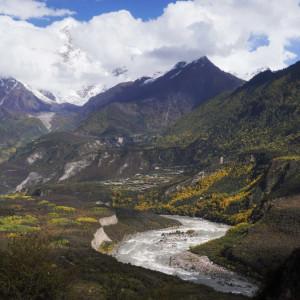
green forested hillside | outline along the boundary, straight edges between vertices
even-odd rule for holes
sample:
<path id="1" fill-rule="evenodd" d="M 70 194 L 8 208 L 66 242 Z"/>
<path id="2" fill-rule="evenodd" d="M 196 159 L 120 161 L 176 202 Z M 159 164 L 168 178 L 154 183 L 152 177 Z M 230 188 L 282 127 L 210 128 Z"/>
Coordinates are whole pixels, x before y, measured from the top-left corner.
<path id="1" fill-rule="evenodd" d="M 185 146 L 193 144 L 198 148 L 199 155 L 205 157 L 215 154 L 232 156 L 242 152 L 264 152 L 276 155 L 286 153 L 299 153 L 300 131 L 300 62 L 286 69 L 275 73 L 266 71 L 258 75 L 235 92 L 219 96 L 209 101 L 187 116 L 182 119 L 168 131 L 162 142 L 167 145 L 179 144 Z"/>
<path id="2" fill-rule="evenodd" d="M 35 118 L 23 117 L 16 115 L 15 116 L 3 109 L 0 109 L 0 120 L 1 118 L 0 127 L 0 162 L 8 158 L 11 154 L 15 152 L 17 146 L 19 146 L 27 142 L 27 143 L 44 134 L 48 132 L 47 128 L 43 125 L 41 121 Z"/>

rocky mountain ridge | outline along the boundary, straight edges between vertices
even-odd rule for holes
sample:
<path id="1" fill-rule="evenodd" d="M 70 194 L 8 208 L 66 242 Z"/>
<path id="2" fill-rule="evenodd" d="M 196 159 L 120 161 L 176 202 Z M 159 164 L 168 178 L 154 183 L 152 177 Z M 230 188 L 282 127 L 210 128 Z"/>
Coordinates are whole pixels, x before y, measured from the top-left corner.
<path id="1" fill-rule="evenodd" d="M 69 104 L 58 104 L 50 93 L 35 91 L 28 86 L 13 78 L 0 78 L 0 118 L 1 122 L 0 129 L 0 161 L 7 159 L 17 148 L 49 132 L 64 129 L 72 128 L 74 122 L 73 119 L 78 109 L 75 105 Z"/>
<path id="2" fill-rule="evenodd" d="M 118 134 L 129 136 L 140 134 L 150 135 L 160 132 L 207 100 L 223 92 L 232 90 L 243 84 L 243 81 L 230 74 L 223 72 L 205 57 L 190 63 L 182 62 L 179 63 L 166 73 L 156 78 L 143 77 L 133 82 L 122 83 L 90 99 L 83 107 L 83 119 L 77 131 L 82 134 L 98 136 L 102 135 L 114 136 Z"/>

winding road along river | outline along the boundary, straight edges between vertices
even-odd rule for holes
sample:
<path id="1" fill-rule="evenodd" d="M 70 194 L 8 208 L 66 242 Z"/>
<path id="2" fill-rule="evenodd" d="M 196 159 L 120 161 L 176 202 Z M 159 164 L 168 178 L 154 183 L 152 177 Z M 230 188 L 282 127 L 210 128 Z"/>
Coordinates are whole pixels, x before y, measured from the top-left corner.
<path id="1" fill-rule="evenodd" d="M 216 223 L 197 218 L 177 216 L 164 216 L 173 219 L 177 220 L 183 225 L 173 228 L 148 231 L 132 235 L 120 244 L 114 255 L 118 261 L 134 265 L 180 277 L 181 279 L 203 284 L 210 286 L 219 291 L 241 294 L 252 296 L 255 292 L 257 287 L 249 282 L 244 278 L 236 274 L 214 264 L 206 258 L 201 258 L 194 256 L 187 251 L 190 246 L 198 245 L 223 236 L 230 227 L 226 225 Z M 193 264 L 190 263 L 191 258 L 192 255 Z"/>

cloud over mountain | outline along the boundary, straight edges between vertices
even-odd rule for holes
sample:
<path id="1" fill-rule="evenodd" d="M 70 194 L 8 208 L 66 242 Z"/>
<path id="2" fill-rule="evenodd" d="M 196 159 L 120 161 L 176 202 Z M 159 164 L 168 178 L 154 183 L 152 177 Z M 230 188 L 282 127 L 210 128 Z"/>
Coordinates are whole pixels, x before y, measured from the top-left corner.
<path id="1" fill-rule="evenodd" d="M 30 0 L 0 0 L 0 12 L 6 16 L 0 16 L 0 36 L 1 40 L 0 51 L 0 74 L 14 77 L 28 83 L 36 88 L 47 89 L 70 101 L 76 101 L 77 92 L 97 84 L 100 90 L 125 80 L 131 80 L 144 75 L 151 75 L 160 71 L 164 72 L 177 62 L 183 60 L 190 61 L 205 55 L 222 68 L 243 78 L 248 78 L 259 69 L 268 67 L 276 69 L 285 67 L 289 61 L 296 58 L 296 54 L 291 50 L 291 44 L 300 41 L 300 8 L 297 0 L 286 0 L 284 6 L 280 0 L 264 0 L 180 1 L 168 5 L 160 17 L 146 21 L 133 17 L 129 12 L 124 10 L 95 16 L 87 22 L 79 21 L 70 17 L 54 22 L 43 29 L 32 24 L 26 20 L 33 17 L 56 16 L 67 16 L 73 13 L 68 10 L 54 9 L 47 7 L 46 2 Z M 114 72 L 118 69 L 123 69 L 127 72 Z M 22 6 L 12 4 L 22 2 Z"/>

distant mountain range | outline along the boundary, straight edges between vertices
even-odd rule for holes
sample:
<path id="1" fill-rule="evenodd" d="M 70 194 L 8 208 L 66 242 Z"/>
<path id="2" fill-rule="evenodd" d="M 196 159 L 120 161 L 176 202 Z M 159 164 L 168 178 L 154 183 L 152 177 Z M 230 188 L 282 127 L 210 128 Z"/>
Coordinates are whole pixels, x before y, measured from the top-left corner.
<path id="1" fill-rule="evenodd" d="M 274 285 L 279 287 L 275 290 L 278 295 L 286 295 L 296 284 L 298 276 L 290 264 L 298 262 L 299 250 L 286 260 L 299 245 L 300 143 L 300 62 L 277 72 L 265 70 L 246 82 L 218 69 L 206 56 L 191 63 L 180 62 L 168 72 L 154 78 L 144 77 L 132 82 L 125 82 L 94 96 L 84 105 L 80 107 L 69 104 L 59 104 L 50 92 L 33 90 L 29 86 L 11 78 L 0 79 L 0 193 L 23 192 L 43 200 L 38 203 L 48 203 L 47 199 L 57 199 L 61 204 L 71 203 L 77 206 L 87 200 L 89 205 L 112 206 L 117 211 L 128 210 L 151 211 L 161 214 L 171 214 L 195 216 L 232 225 L 226 236 L 191 249 L 197 255 L 209 257 L 213 262 L 258 279 L 272 279 L 263 292 L 261 300 L 273 295 Z M 283 274 L 292 281 L 277 285 Z M 115 70 L 116 77 L 127 70 Z M 3 208 L 10 214 L 12 205 Z M 6 196 L 12 199 L 19 194 Z M 95 90 L 91 87 L 85 95 Z M 127 231 L 126 223 L 121 223 Z"/>
<path id="2" fill-rule="evenodd" d="M 3 112 L 3 120 L 2 131 L 6 133 L 2 135 L 2 159 L 6 159 L 15 149 L 49 132 L 76 129 L 67 138 L 69 145 L 73 144 L 72 139 L 77 140 L 74 135 L 86 136 L 93 146 L 91 150 L 83 153 L 89 153 L 100 149 L 101 140 L 105 139 L 104 145 L 108 141 L 108 146 L 117 145 L 122 146 L 128 142 L 132 143 L 138 140 L 147 143 L 154 135 L 159 135 L 180 118 L 189 113 L 199 105 L 218 94 L 232 90 L 243 84 L 242 80 L 222 71 L 210 62 L 207 58 L 203 57 L 191 63 L 180 62 L 172 70 L 157 78 L 142 78 L 133 82 L 123 83 L 90 99 L 82 108 L 69 104 L 57 104 L 54 96 L 47 92 L 35 91 L 15 80 L 11 79 L 2 80 L 1 93 L 3 101 L 0 107 Z M 57 148 L 57 140 L 54 135 L 44 136 L 43 141 L 49 139 L 47 152 L 53 147 Z M 104 177 L 117 172 L 118 164 L 116 159 L 115 172 L 110 165 L 111 170 L 106 170 Z M 35 141 L 32 151 L 38 150 L 39 142 Z M 64 169 L 64 162 L 59 159 L 62 168 L 61 173 Z M 86 139 L 82 138 L 80 143 L 83 147 Z M 80 150 L 74 156 L 83 154 Z M 68 151 L 73 151 L 71 146 Z M 93 142 L 96 136 L 97 141 Z"/>
<path id="3" fill-rule="evenodd" d="M 43 100 L 39 98 L 31 91 L 27 88 L 20 82 L 12 78 L 2 78 L 0 81 L 0 107 L 3 109 L 8 110 L 15 113 L 35 113 L 43 111 L 45 112 L 51 110 L 51 101 L 47 97 L 47 101 Z"/>
<path id="4" fill-rule="evenodd" d="M 3 159 L 8 157 L 19 146 L 34 140 L 10 159 L 10 163 L 27 171 L 20 176 L 14 176 L 14 186 L 22 182 L 30 173 L 35 172 L 42 178 L 55 182 L 72 179 L 83 180 L 94 180 L 128 176 L 148 171 L 160 165 L 165 166 L 207 163 L 218 160 L 222 155 L 228 160 L 244 154 L 268 153 L 272 157 L 299 152 L 299 117 L 300 107 L 299 100 L 300 64 L 298 63 L 284 70 L 276 72 L 264 71 L 246 83 L 231 75 L 220 70 L 205 57 L 191 63 L 179 63 L 170 71 L 156 79 L 142 78 L 136 81 L 120 84 L 113 88 L 90 99 L 87 104 L 80 108 L 69 105 L 50 104 L 38 98 L 21 84 L 11 79 L 2 82 L 1 89 L 2 100 L 1 113 L 1 139 Z M 31 162 L 27 162 L 29 157 L 38 157 Z M 70 133 L 54 133 L 68 129 Z M 52 134 L 37 138 L 52 131 Z"/>
<path id="5" fill-rule="evenodd" d="M 191 63 L 181 62 L 175 65 L 173 69 L 156 79 L 144 77 L 132 82 L 120 84 L 113 88 L 90 99 L 83 107 L 83 116 L 90 116 L 83 121 L 79 127 L 78 132 L 97 136 L 102 135 L 114 135 L 119 134 L 128 135 L 149 133 L 154 134 L 160 132 L 167 127 L 205 101 L 223 92 L 232 90 L 243 84 L 243 81 L 230 74 L 223 72 L 206 58 L 208 57 L 203 57 Z"/>
<path id="6" fill-rule="evenodd" d="M 26 85 L 12 78 L 0 78 L 0 117 L 1 121 L 0 128 L 0 161 L 7 158 L 10 154 L 14 152 L 16 148 L 37 138 L 42 135 L 56 130 L 72 128 L 74 114 L 78 109 L 75 105 L 69 104 L 58 104 L 49 92 L 45 92 L 35 91 L 31 89 Z"/>
<path id="7" fill-rule="evenodd" d="M 244 153 L 268 153 L 272 156 L 297 153 L 299 142 L 299 91 L 298 87 L 300 80 L 299 63 L 279 72 L 264 71 L 246 83 L 227 73 L 220 70 L 204 57 L 190 64 L 180 63 L 167 73 L 155 79 L 143 78 L 133 82 L 121 84 L 90 99 L 87 104 L 71 113 L 72 117 L 70 122 L 75 129 L 67 134 L 55 134 L 47 135 L 22 149 L 9 161 L 27 170 L 21 177 L 15 176 L 14 182 L 22 182 L 30 172 L 36 172 L 42 177 L 54 181 L 76 179 L 94 180 L 127 176 L 148 171 L 159 165 L 166 166 L 185 164 L 199 164 L 213 160 L 217 161 L 221 155 L 227 158 L 236 157 Z M 36 107 L 35 101 L 40 102 L 31 95 L 30 107 Z M 39 158 L 28 165 L 27 158 L 35 156 Z M 49 104 L 43 104 L 47 112 L 52 112 L 54 108 L 49 108 Z M 47 132 L 45 127 L 37 133 L 41 135 Z M 70 110 L 66 109 L 63 114 L 70 117 Z M 48 161 L 53 161 L 50 167 Z"/>
<path id="8" fill-rule="evenodd" d="M 2 124 L 0 129 L 1 137 L 0 159 L 6 159 L 19 146 L 31 141 L 48 132 L 77 128 L 77 133 L 96 136 L 104 136 L 124 135 L 131 137 L 138 134 L 154 134 L 160 132 L 179 118 L 207 99 L 227 90 L 231 90 L 242 84 L 242 80 L 222 71 L 212 64 L 207 58 L 204 57 L 189 64 L 182 62 L 177 64 L 172 70 L 157 78 L 142 78 L 135 81 L 121 84 L 92 98 L 82 107 L 67 103 L 60 104 L 51 92 L 32 89 L 31 87 L 12 78 L 0 78 L 0 105 Z M 82 98 L 93 95 L 97 91 L 94 87 L 90 87 L 81 93 Z"/>

